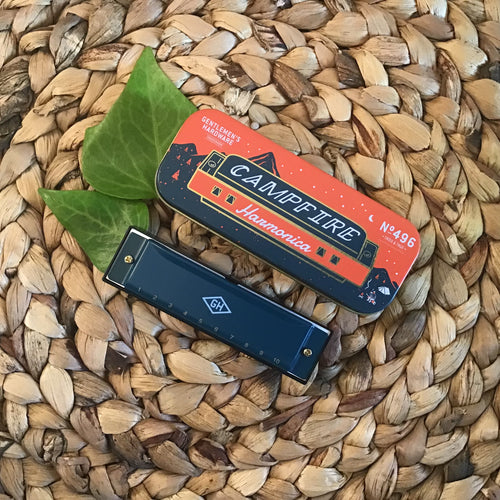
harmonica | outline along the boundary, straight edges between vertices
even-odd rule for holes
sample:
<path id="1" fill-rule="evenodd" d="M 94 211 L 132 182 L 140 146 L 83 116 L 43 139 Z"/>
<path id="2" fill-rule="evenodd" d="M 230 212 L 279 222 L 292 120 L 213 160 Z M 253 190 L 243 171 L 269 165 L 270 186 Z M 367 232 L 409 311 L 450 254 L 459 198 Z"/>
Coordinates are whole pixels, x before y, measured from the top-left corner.
<path id="1" fill-rule="evenodd" d="M 152 236 L 135 228 L 129 228 L 103 278 L 108 283 L 144 301 L 174 317 L 303 383 L 307 382 L 329 337 L 328 329 L 292 311 L 221 274 L 205 266 Z"/>

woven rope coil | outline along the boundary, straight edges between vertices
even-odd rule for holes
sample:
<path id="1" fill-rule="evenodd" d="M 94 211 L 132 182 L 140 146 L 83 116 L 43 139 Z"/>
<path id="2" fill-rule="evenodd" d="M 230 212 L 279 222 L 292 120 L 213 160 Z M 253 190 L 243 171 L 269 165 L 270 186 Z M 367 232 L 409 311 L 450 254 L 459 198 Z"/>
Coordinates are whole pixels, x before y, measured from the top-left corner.
<path id="1" fill-rule="evenodd" d="M 94 0 L 75 3 L 62 0 L 0 0 L 0 498 L 59 499 L 75 498 L 276 499 L 403 500 L 500 499 L 500 318 L 500 6 L 497 0 L 276 1 L 268 0 Z M 380 315 L 363 318 L 336 306 L 159 204 L 150 205 L 152 228 L 163 238 L 188 248 L 205 262 L 329 326 L 332 334 L 314 381 L 304 387 L 143 303 L 131 300 L 103 282 L 74 239 L 44 205 L 36 189 L 87 189 L 78 166 L 85 129 L 100 122 L 121 92 L 144 45 L 153 47 L 163 72 L 200 108 L 215 108 L 231 114 L 296 154 L 408 218 L 420 231 L 423 251 L 393 303 Z"/>

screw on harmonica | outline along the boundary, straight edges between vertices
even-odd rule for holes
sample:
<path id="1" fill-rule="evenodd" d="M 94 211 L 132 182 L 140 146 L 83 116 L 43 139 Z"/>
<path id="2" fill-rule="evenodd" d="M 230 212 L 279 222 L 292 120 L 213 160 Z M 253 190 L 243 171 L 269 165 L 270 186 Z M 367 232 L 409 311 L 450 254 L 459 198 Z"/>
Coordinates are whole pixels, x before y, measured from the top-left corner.
<path id="1" fill-rule="evenodd" d="M 310 357 L 312 354 L 312 350 L 308 348 L 306 348 L 303 350 L 303 354 L 307 357 Z"/>
<path id="2" fill-rule="evenodd" d="M 126 255 L 124 258 L 124 262 L 128 264 L 130 264 L 134 262 L 134 260 L 133 256 L 129 255 Z"/>

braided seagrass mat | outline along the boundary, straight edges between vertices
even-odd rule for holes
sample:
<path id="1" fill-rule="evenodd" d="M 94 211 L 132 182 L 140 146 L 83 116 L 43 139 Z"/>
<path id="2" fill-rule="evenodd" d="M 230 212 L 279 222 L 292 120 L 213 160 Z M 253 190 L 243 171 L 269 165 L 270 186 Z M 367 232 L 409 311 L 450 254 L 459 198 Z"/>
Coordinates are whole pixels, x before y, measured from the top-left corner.
<path id="1" fill-rule="evenodd" d="M 0 10 L 0 498 L 59 499 L 163 499 L 368 499 L 475 500 L 500 498 L 500 355 L 500 141 L 499 0 L 385 0 L 381 1 L 317 0 L 88 0 L 1 0 Z M 336 306 L 159 204 L 150 206 L 152 230 L 192 251 L 197 257 L 330 327 L 333 334 L 314 381 L 304 387 L 138 301 L 131 300 L 103 282 L 73 238 L 42 203 L 36 188 L 87 189 L 78 167 L 85 129 L 100 122 L 118 97 L 144 45 L 152 46 L 163 70 L 199 108 L 217 108 L 238 117 L 278 143 L 408 218 L 420 231 L 423 248 L 413 269 L 391 306 L 378 316 L 360 317 Z"/>

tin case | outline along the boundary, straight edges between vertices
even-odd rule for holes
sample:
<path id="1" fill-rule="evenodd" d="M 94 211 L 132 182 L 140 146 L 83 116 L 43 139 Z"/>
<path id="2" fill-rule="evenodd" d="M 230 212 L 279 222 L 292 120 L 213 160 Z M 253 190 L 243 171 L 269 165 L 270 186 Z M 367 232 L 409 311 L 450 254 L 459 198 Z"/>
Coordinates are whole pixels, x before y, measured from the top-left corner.
<path id="1" fill-rule="evenodd" d="M 157 170 L 156 186 L 159 197 L 170 207 L 259 258 L 293 278 L 356 313 L 369 314 L 379 312 L 391 302 L 418 255 L 420 244 L 418 231 L 409 221 L 298 157 L 229 116 L 216 110 L 200 110 L 190 116 L 182 126 Z"/>

